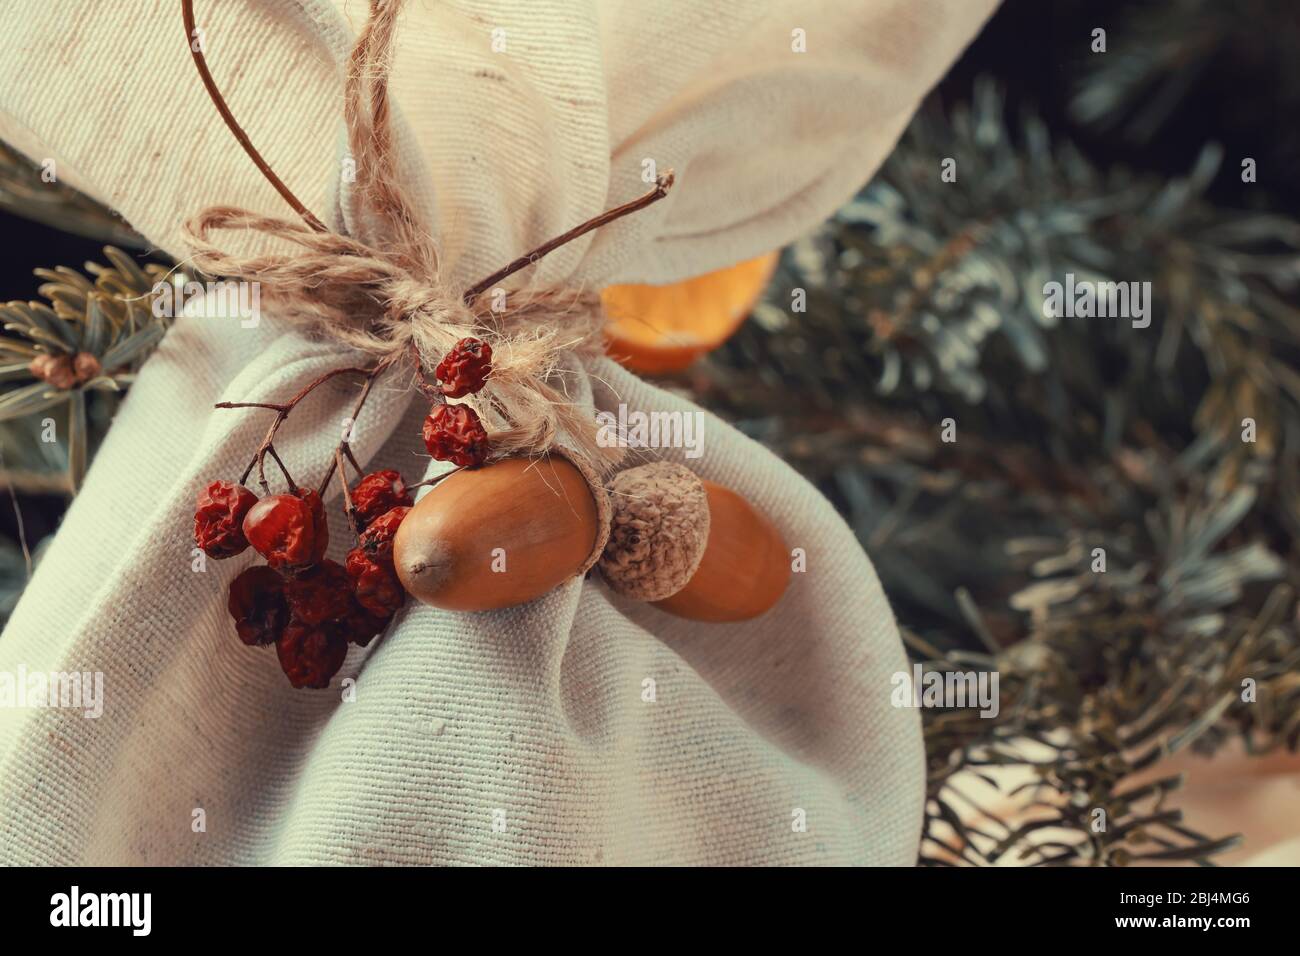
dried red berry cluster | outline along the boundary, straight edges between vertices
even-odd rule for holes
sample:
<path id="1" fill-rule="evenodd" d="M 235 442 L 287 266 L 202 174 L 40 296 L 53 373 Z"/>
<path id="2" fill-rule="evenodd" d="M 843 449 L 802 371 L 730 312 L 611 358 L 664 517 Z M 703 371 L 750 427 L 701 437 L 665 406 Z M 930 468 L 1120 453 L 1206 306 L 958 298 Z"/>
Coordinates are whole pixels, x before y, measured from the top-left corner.
<path id="1" fill-rule="evenodd" d="M 432 408 L 423 425 L 423 438 L 430 455 L 437 460 L 449 461 L 461 467 L 474 467 L 486 461 L 490 448 L 486 430 L 474 409 L 465 405 L 450 405 L 443 401 Z M 490 345 L 475 338 L 466 338 L 459 341 L 438 364 L 435 371 L 440 384 L 438 389 L 443 397 L 457 398 L 477 392 L 482 389 L 491 371 L 492 350 Z"/>
<path id="2" fill-rule="evenodd" d="M 199 497 L 195 517 L 195 541 L 206 554 L 217 559 L 235 556 L 251 546 L 266 559 L 267 565 L 248 568 L 235 578 L 229 589 L 228 607 L 240 640 L 249 646 L 275 643 L 281 667 L 294 687 L 325 688 L 344 662 L 349 642 L 365 647 L 382 630 L 406 598 L 393 566 L 392 538 L 411 506 L 411 497 L 398 471 L 386 470 L 364 476 L 350 494 L 360 542 L 341 565 L 324 557 L 329 538 L 323 504 L 317 491 L 301 489 L 260 499 L 248 488 L 226 481 L 213 481 Z"/>
<path id="3" fill-rule="evenodd" d="M 275 644 L 282 668 L 294 687 L 325 688 L 342 665 L 349 643 L 366 646 L 387 624 L 406 598 L 394 567 L 393 540 L 413 501 L 398 471 L 387 470 L 365 475 L 345 496 L 345 510 L 359 538 L 342 565 L 324 558 L 330 536 L 320 493 L 297 487 L 272 447 L 276 430 L 298 403 L 317 386 L 342 373 L 365 373 L 371 381 L 392 363 L 389 359 L 371 369 L 345 368 L 321 376 L 284 404 L 256 404 L 277 411 L 277 418 L 241 481 L 256 467 L 265 492 L 264 458 L 271 455 L 284 473 L 291 492 L 259 497 L 241 483 L 214 481 L 199 495 L 195 517 L 195 541 L 208 556 L 220 559 L 238 555 L 251 546 L 266 559 L 266 565 L 247 568 L 231 584 L 227 602 L 239 639 L 247 645 Z M 481 391 L 492 370 L 492 348 L 474 337 L 460 340 L 436 366 L 437 386 L 425 382 L 424 391 L 437 401 L 423 425 L 423 436 L 431 456 L 467 468 L 485 463 L 490 449 L 485 428 L 473 408 L 445 401 Z M 346 439 L 336 451 L 336 467 L 342 469 L 345 456 L 356 465 Z M 254 403 L 222 402 L 218 408 L 253 407 Z"/>

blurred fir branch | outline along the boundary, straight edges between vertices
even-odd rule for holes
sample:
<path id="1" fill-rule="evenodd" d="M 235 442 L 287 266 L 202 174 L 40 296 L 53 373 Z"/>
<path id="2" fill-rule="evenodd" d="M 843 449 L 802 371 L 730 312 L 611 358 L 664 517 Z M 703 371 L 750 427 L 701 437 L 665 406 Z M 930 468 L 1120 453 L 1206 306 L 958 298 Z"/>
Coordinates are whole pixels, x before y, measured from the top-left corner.
<path id="1" fill-rule="evenodd" d="M 1108 50 L 1084 58 L 1077 89 L 1069 108 L 1079 122 L 1103 129 L 1120 128 L 1132 141 L 1148 142 L 1186 100 L 1189 91 L 1208 68 L 1210 61 L 1243 31 L 1255 36 L 1254 21 L 1238 8 L 1213 0 L 1164 0 L 1135 7 L 1117 24 L 1107 31 Z M 1169 19 L 1176 16 L 1186 25 L 1181 29 L 1169 30 Z M 1247 0 L 1257 9 L 1271 0 Z"/>
<path id="2" fill-rule="evenodd" d="M 695 395 L 800 468 L 843 511 L 873 559 L 915 659 L 940 672 L 994 669 L 1001 675 L 1001 712 L 987 720 L 974 709 L 923 709 L 930 779 L 923 863 L 1109 864 L 1161 859 L 1206 862 L 1236 842 L 1191 832 L 1173 807 L 1178 778 L 1132 784 L 1182 747 L 1208 755 L 1235 736 L 1253 753 L 1300 746 L 1300 651 L 1296 600 L 1300 530 L 1300 309 L 1300 222 L 1216 208 L 1201 197 L 1221 154 L 1209 146 L 1186 178 L 1168 184 L 1095 168 L 1032 117 L 1011 129 L 999 90 L 982 82 L 970 107 L 920 114 L 872 184 L 813 237 L 788 250 L 767 301 L 734 339 L 690 375 Z M 1044 313 L 1044 283 L 1072 272 L 1080 279 L 1152 282 L 1154 313 L 1147 329 L 1120 318 L 1058 318 Z M 982 779 L 997 799 L 970 802 L 965 786 Z M 940 163 L 956 158 L 957 182 L 940 182 Z M 941 439 L 943 419 L 954 419 L 956 442 Z M 992 812 L 993 804 L 1015 807 L 1020 822 Z M 1006 774 L 1015 770 L 1031 782 L 1007 788 Z M 1102 833 L 1091 826 L 1100 807 L 1109 820 Z M 1254 441 L 1243 440 L 1243 419 L 1255 421 Z"/>
<path id="3" fill-rule="evenodd" d="M 1129 144 L 1148 146 L 1181 122 L 1190 127 L 1203 128 L 1213 102 L 1229 107 L 1210 119 L 1224 137 L 1249 145 L 1247 152 L 1262 161 L 1267 158 L 1276 176 L 1300 162 L 1300 135 L 1289 119 L 1300 105 L 1300 73 L 1293 68 L 1294 51 L 1300 42 L 1300 5 L 1272 0 L 1239 0 L 1231 5 L 1218 0 L 1148 0 L 1125 5 L 1117 17 L 1094 13 L 1096 26 L 1107 28 L 1107 52 L 1082 52 L 1071 66 L 1077 80 L 1068 108 L 1073 119 L 1096 131 L 1119 134 Z"/>
<path id="4" fill-rule="evenodd" d="M 114 247 L 104 248 L 109 264 L 86 263 L 87 276 L 66 267 L 37 270 L 36 275 L 46 281 L 38 289 L 45 301 L 0 303 L 4 333 L 0 335 L 0 447 L 6 464 L 0 478 L 13 488 L 27 492 L 76 491 L 87 466 L 94 438 L 106 428 L 119 394 L 134 378 L 135 372 L 163 335 L 168 321 L 152 314 L 153 288 L 170 275 L 165 267 L 153 263 L 140 267 L 129 255 Z M 48 417 L 54 428 L 43 424 Z"/>
<path id="5" fill-rule="evenodd" d="M 0 208 L 15 214 L 67 232 L 100 241 L 130 248 L 143 248 L 146 242 L 121 217 L 74 189 L 58 181 L 47 182 L 42 176 L 42 169 L 5 143 L 0 142 Z"/>
<path id="6" fill-rule="evenodd" d="M 17 496 L 73 495 L 135 372 L 161 338 L 168 322 L 152 314 L 153 289 L 159 281 L 183 282 L 186 277 L 157 264 L 140 265 L 115 245 L 104 248 L 107 264 L 85 263 L 85 274 L 63 266 L 36 271 L 42 301 L 0 303 L 0 484 Z M 135 248 L 144 247 L 143 239 L 116 214 L 61 182 L 44 180 L 41 169 L 4 143 L 0 143 L 0 209 L 78 235 Z M 29 558 L 18 540 L 0 536 L 0 623 L 7 618 L 27 582 Z M 37 561 L 51 538 L 46 536 L 33 549 L 32 560 Z M 21 528 L 23 504 L 18 500 L 15 518 Z"/>

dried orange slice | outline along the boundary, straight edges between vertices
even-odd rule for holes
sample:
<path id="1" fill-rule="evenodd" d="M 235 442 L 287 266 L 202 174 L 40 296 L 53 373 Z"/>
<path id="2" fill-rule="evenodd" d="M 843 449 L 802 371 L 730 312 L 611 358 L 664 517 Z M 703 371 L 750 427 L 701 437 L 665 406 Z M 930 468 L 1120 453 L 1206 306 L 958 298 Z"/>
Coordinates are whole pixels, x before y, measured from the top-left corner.
<path id="1" fill-rule="evenodd" d="M 678 283 L 660 286 L 635 284 L 608 287 L 602 292 L 607 352 L 626 367 L 643 374 L 662 374 L 684 368 L 699 356 L 718 347 L 735 332 L 757 302 L 775 270 L 780 253 L 774 252 Z"/>

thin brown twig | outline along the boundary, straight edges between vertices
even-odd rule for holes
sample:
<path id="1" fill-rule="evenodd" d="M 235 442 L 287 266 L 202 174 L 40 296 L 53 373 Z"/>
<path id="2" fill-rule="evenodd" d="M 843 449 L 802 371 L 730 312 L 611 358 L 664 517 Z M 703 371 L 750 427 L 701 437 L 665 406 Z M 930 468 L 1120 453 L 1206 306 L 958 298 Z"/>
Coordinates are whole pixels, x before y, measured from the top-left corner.
<path id="1" fill-rule="evenodd" d="M 355 457 L 349 445 L 345 443 L 341 445 L 341 449 L 344 453 L 348 461 L 357 473 L 359 477 L 364 477 L 365 473 L 362 467 Z"/>
<path id="2" fill-rule="evenodd" d="M 646 207 L 665 197 L 672 186 L 675 178 L 672 169 L 658 177 L 654 189 L 638 198 L 613 208 L 546 242 L 510 263 L 466 290 L 462 300 L 467 304 L 471 303 L 487 289 L 516 272 L 534 263 L 552 251 L 593 230 Z"/>
<path id="3" fill-rule="evenodd" d="M 375 381 L 384 371 L 398 360 L 395 354 L 379 362 L 368 374 L 350 417 L 349 423 L 342 439 L 336 447 L 336 453 L 330 463 L 318 490 L 322 498 L 339 462 L 339 452 L 344 452 L 351 458 L 350 437 L 356 421 L 369 395 Z M 361 470 L 353 458 L 354 466 Z"/>
<path id="4" fill-rule="evenodd" d="M 283 471 L 292 491 L 296 491 L 296 486 L 284 465 L 273 450 L 273 441 L 280 427 L 299 403 L 309 394 L 321 385 L 338 375 L 352 373 L 368 375 L 364 395 L 369 389 L 369 384 L 378 373 L 393 363 L 394 359 L 385 359 L 373 368 L 355 367 L 346 367 L 330 370 L 308 384 L 286 402 L 282 403 L 240 402 L 218 402 L 213 407 L 221 409 L 259 408 L 277 411 L 276 416 L 241 477 L 240 484 L 245 484 L 256 466 L 264 493 L 270 490 L 265 478 L 264 459 L 268 452 L 273 456 Z"/>
<path id="5" fill-rule="evenodd" d="M 286 405 L 279 403 L 245 402 L 222 402 L 214 404 L 214 408 L 223 408 L 227 409 L 238 408 L 260 408 L 278 411 L 285 411 Z"/>
<path id="6" fill-rule="evenodd" d="M 459 466 L 432 478 L 415 483 L 406 486 L 408 490 L 423 487 L 433 487 L 447 478 L 465 469 L 464 466 Z"/>
<path id="7" fill-rule="evenodd" d="M 287 415 L 306 395 L 330 379 L 339 375 L 352 373 L 370 375 L 375 368 L 351 366 L 333 369 L 323 374 L 305 386 L 285 403 L 235 402 L 222 402 L 214 404 L 215 408 L 227 409 L 252 407 L 265 408 L 282 412 Z"/>
<path id="8" fill-rule="evenodd" d="M 235 118 L 215 82 L 207 65 L 205 55 L 195 35 L 196 24 L 193 7 L 193 0 L 182 0 L 182 11 L 187 43 L 205 89 L 228 127 L 242 148 L 269 182 L 310 228 L 318 232 L 328 232 L 327 228 L 293 193 L 272 169 L 252 143 L 250 138 Z"/>
<path id="9" fill-rule="evenodd" d="M 297 494 L 298 487 L 284 463 L 275 450 L 273 445 L 268 445 L 266 450 L 278 465 L 285 479 L 291 494 Z M 265 488 L 264 479 L 262 483 Z"/>
<path id="10" fill-rule="evenodd" d="M 436 382 L 430 382 L 425 373 L 418 348 L 413 339 L 410 345 L 410 349 L 415 367 L 417 378 L 416 386 L 423 395 L 436 403 L 445 402 L 445 397 Z"/>
<path id="11" fill-rule="evenodd" d="M 355 537 L 360 535 L 360 529 L 358 525 L 355 511 L 342 462 L 343 452 L 343 445 L 341 444 L 335 451 L 335 464 L 342 492 L 345 515 Z"/>

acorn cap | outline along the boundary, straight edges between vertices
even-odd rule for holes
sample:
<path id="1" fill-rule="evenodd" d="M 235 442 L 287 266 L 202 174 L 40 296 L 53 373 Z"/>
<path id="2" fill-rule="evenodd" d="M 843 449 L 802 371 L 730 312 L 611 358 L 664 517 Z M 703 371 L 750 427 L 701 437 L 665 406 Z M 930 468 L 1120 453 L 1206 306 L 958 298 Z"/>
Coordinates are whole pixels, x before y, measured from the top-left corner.
<path id="1" fill-rule="evenodd" d="M 600 571 L 613 590 L 635 600 L 656 601 L 669 597 L 684 588 L 700 565 L 709 536 L 710 512 L 707 495 L 700 479 L 683 465 L 662 461 L 627 469 L 614 477 L 609 486 L 612 515 L 609 538 L 599 563 Z"/>

